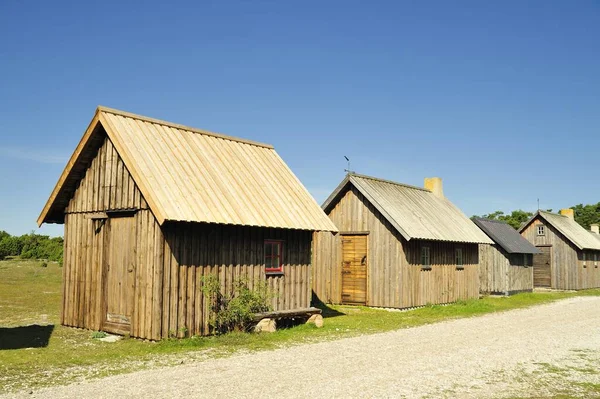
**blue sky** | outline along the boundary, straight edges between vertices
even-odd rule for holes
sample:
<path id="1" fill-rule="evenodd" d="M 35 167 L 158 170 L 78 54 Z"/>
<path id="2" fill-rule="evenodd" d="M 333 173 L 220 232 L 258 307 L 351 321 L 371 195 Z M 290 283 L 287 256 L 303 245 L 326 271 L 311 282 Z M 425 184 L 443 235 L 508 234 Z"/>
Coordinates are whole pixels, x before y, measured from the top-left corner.
<path id="1" fill-rule="evenodd" d="M 98 104 L 272 144 L 320 204 L 344 177 L 345 155 L 350 156 L 354 171 L 421 186 L 425 176 L 442 176 L 445 194 L 468 215 L 516 209 L 536 210 L 538 197 L 542 209 L 600 202 L 598 171 L 600 149 L 600 2 L 516 1 L 491 2 L 471 1 L 308 1 L 122 2 L 5 1 L 0 3 L 0 228 L 17 235 L 37 229 L 35 221 Z M 38 230 L 49 235 L 62 235 L 62 226 L 50 225 Z"/>

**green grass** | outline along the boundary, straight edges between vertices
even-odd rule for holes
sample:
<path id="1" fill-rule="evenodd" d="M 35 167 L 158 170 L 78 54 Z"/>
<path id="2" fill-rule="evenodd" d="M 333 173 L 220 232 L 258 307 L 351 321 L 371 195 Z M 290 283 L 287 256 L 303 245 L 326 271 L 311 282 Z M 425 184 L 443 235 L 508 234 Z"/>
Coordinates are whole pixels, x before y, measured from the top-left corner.
<path id="1" fill-rule="evenodd" d="M 363 307 L 333 306 L 324 308 L 325 326 L 319 330 L 312 325 L 302 325 L 280 330 L 271 334 L 255 334 L 233 333 L 216 337 L 195 337 L 187 339 L 150 342 L 133 339 L 123 339 L 114 343 L 103 342 L 95 338 L 100 336 L 90 331 L 59 326 L 59 317 L 61 294 L 61 268 L 54 262 L 43 268 L 40 261 L 0 261 L 0 348 L 3 340 L 17 339 L 21 349 L 0 350 L 0 393 L 21 389 L 57 384 L 136 370 L 161 365 L 179 364 L 183 361 L 230 355 L 237 352 L 274 349 L 279 347 L 387 331 L 416 326 L 452 319 L 482 315 L 488 313 L 532 306 L 578 295 L 600 295 L 600 290 L 592 290 L 573 293 L 535 293 L 521 294 L 506 298 L 489 297 L 479 300 L 471 300 L 445 306 L 429 306 L 405 312 L 391 311 Z M 50 335 L 47 345 L 39 339 L 42 334 Z M 33 324 L 54 326 L 41 328 L 23 327 Z"/>

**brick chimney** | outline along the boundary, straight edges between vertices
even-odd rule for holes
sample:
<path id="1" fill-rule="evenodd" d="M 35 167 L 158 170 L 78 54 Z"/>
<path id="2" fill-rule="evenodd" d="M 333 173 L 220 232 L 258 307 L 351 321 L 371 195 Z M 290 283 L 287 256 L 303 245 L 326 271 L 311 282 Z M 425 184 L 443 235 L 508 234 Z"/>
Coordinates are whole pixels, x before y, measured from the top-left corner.
<path id="1" fill-rule="evenodd" d="M 596 234 L 600 234 L 600 226 L 597 224 L 591 224 L 590 228 L 592 232 Z"/>
<path id="2" fill-rule="evenodd" d="M 443 189 L 442 179 L 438 177 L 434 177 L 430 178 L 425 178 L 424 181 L 424 188 L 431 191 L 432 193 L 438 197 L 443 199 L 444 198 Z"/>
<path id="3" fill-rule="evenodd" d="M 561 215 L 569 217 L 570 219 L 574 220 L 574 210 L 570 208 L 565 208 L 567 209 L 561 209 L 560 212 Z"/>

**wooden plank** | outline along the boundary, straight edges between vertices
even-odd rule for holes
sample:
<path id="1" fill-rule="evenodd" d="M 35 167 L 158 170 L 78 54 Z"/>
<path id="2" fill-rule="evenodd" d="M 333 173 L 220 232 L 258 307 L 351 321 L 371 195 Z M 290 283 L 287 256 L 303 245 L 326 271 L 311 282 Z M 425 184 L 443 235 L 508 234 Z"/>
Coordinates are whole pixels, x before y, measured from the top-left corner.
<path id="1" fill-rule="evenodd" d="M 107 213 L 105 212 L 92 212 L 90 213 L 85 213 L 84 216 L 85 219 L 96 219 L 94 220 L 101 219 L 107 219 L 108 217 Z"/>
<path id="2" fill-rule="evenodd" d="M 154 226 L 155 236 L 154 257 L 153 261 L 154 267 L 154 272 L 152 286 L 153 291 L 152 314 L 152 325 L 151 338 L 158 341 L 161 337 L 163 317 L 162 319 L 163 303 L 163 289 L 168 289 L 168 287 L 163 287 L 163 274 L 164 267 L 163 263 L 165 243 L 164 238 L 160 227 L 152 215 L 151 219 Z"/>
<path id="3" fill-rule="evenodd" d="M 171 285 L 171 263 L 173 258 L 172 249 L 172 232 L 163 230 L 164 239 L 163 262 L 163 272 L 162 319 L 161 338 L 168 338 L 169 334 L 171 318 L 171 291 L 173 287 Z"/>

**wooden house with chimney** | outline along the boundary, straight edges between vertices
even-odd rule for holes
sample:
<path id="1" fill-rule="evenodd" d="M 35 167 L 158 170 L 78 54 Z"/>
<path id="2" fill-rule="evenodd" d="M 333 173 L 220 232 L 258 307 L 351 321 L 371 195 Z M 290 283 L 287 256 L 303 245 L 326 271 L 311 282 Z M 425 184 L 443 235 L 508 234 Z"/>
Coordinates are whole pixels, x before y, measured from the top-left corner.
<path id="1" fill-rule="evenodd" d="M 313 245 L 313 291 L 320 300 L 327 303 L 364 305 L 377 307 L 402 308 L 453 302 L 462 299 L 479 298 L 479 244 L 490 244 L 494 243 L 477 226 L 444 196 L 441 178 L 425 179 L 425 189 L 353 173 L 349 173 L 321 207 L 340 231 L 336 235 L 326 232 L 316 233 Z"/>
<path id="2" fill-rule="evenodd" d="M 275 310 L 308 309 L 311 299 L 311 240 L 314 231 L 337 231 L 335 226 L 284 162 L 270 145 L 222 135 L 103 107 L 99 107 L 58 181 L 39 218 L 37 223 L 63 223 L 65 233 L 61 321 L 63 325 L 105 331 L 156 340 L 175 335 L 179 337 L 209 334 L 210 304 L 201 291 L 204 276 L 217 275 L 224 295 L 232 292 L 234 282 L 241 277 L 246 278 L 251 287 L 258 282 L 266 282 L 275 295 L 272 306 Z"/>
<path id="3" fill-rule="evenodd" d="M 539 249 L 541 253 L 533 257 L 534 286 L 556 289 L 575 290 L 600 287 L 600 269 L 598 265 L 600 258 L 600 241 L 574 220 L 574 209 L 564 209 L 558 214 L 542 211 L 538 211 L 520 228 L 520 234 Z"/>
<path id="4" fill-rule="evenodd" d="M 539 250 L 517 232 L 513 227 L 502 221 L 482 218 L 473 218 L 474 223 L 495 243 L 491 245 L 481 243 L 479 256 L 480 264 L 480 293 L 485 294 L 491 294 L 510 295 L 521 292 L 529 292 L 533 290 L 533 254 L 540 254 Z"/>

